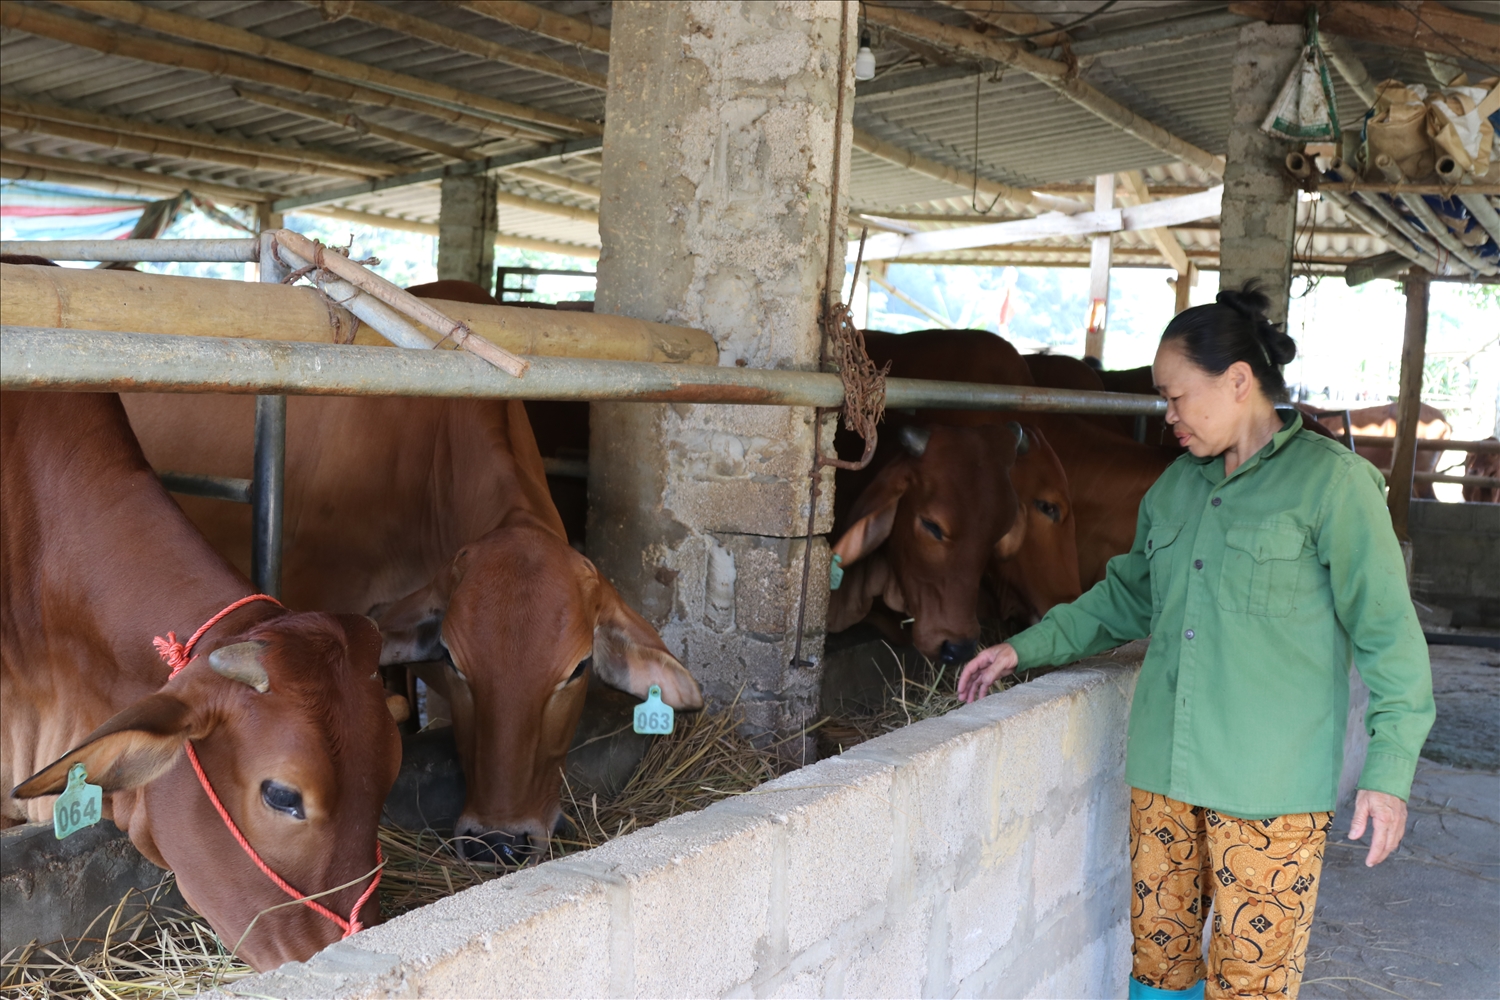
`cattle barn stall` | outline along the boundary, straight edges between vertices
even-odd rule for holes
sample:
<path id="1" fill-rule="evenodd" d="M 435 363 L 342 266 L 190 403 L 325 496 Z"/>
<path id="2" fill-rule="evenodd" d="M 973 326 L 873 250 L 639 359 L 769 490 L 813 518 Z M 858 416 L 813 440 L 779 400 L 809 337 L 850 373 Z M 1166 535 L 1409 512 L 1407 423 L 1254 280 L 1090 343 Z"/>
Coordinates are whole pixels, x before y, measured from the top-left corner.
<path id="1" fill-rule="evenodd" d="M 875 278 L 889 261 L 1094 266 L 1172 266 L 1181 303 L 1196 269 L 1220 268 L 1225 284 L 1261 277 L 1284 312 L 1292 265 L 1329 273 L 1392 250 L 1343 200 L 1298 196 L 1283 143 L 1257 131 L 1304 38 L 1257 3 L 1087 2 L 803 4 L 232 2 L 55 2 L 0 4 L 0 171 L 4 177 L 134 193 L 182 191 L 255 210 L 261 239 L 68 247 L 49 255 L 66 260 L 241 260 L 259 263 L 261 286 L 102 271 L 33 277 L 5 264 L 0 384 L 10 387 L 258 393 L 255 480 L 195 484 L 254 502 L 258 585 L 275 589 L 285 393 L 592 399 L 589 554 L 722 705 L 741 693 L 748 724 L 764 733 L 800 733 L 816 714 L 825 590 L 800 597 L 799 581 L 827 572 L 831 474 L 812 461 L 844 396 L 818 325 L 865 227 Z M 1092 996 L 1120 980 L 1126 948 L 1119 767 L 1137 650 L 1051 676 L 800 770 L 750 795 L 468 891 L 338 944 L 308 963 L 237 987 L 264 995 L 810 993 L 993 992 Z M 491 285 L 496 245 L 600 259 L 596 316 L 439 303 L 476 333 L 470 352 L 429 349 L 448 330 L 402 313 L 356 281 L 323 285 L 367 325 L 352 344 L 329 343 L 346 317 L 304 288 L 284 288 L 268 246 L 292 211 L 438 235 L 438 276 Z M 1485 3 L 1427 4 L 1431 33 L 1389 23 L 1397 9 L 1376 6 L 1338 38 L 1343 65 L 1377 78 L 1426 79 L 1429 50 L 1480 78 L 1500 59 L 1495 13 Z M 886 405 L 1154 415 L 1155 398 L 889 380 Z M 1420 374 L 1425 282 L 1416 274 L 1392 507 L 1405 507 Z M 471 354 L 480 340 L 524 355 L 530 369 L 516 377 Z M 1353 69 L 1333 78 L 1346 119 L 1366 105 Z M 865 31 L 878 68 L 873 80 L 851 80 Z"/>

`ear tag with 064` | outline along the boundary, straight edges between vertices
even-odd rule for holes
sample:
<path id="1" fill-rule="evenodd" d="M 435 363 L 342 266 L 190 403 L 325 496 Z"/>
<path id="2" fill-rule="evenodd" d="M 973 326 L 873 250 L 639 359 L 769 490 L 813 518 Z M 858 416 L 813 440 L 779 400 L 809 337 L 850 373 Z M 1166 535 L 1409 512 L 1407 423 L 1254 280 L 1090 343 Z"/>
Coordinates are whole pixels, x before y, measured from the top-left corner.
<path id="1" fill-rule="evenodd" d="M 659 685 L 651 685 L 646 701 L 636 706 L 634 710 L 634 731 L 639 734 L 667 735 L 674 731 L 674 709 L 661 701 L 661 691 Z"/>
<path id="2" fill-rule="evenodd" d="M 60 840 L 97 823 L 102 817 L 102 787 L 87 783 L 87 772 L 83 763 L 75 763 L 69 771 L 67 787 L 53 805 L 55 837 Z"/>

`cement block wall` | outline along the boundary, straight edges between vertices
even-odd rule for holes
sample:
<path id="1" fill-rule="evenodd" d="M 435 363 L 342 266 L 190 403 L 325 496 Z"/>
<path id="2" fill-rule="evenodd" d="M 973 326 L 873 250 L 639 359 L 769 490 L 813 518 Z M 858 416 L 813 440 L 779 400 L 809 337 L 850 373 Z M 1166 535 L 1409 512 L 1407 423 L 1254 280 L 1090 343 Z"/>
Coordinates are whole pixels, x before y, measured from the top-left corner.
<path id="1" fill-rule="evenodd" d="M 1127 803 L 1123 772 L 1126 721 L 1138 664 L 1099 657 L 859 746 L 742 795 L 573 856 L 479 886 L 339 943 L 314 958 L 233 985 L 232 994 L 283 997 L 483 996 L 1124 996 L 1129 961 Z"/>
<path id="2" fill-rule="evenodd" d="M 1408 528 L 1413 545 L 1413 591 L 1424 602 L 1453 610 L 1453 626 L 1500 627 L 1500 504 L 1454 503 L 1413 499 L 1408 517 Z"/>

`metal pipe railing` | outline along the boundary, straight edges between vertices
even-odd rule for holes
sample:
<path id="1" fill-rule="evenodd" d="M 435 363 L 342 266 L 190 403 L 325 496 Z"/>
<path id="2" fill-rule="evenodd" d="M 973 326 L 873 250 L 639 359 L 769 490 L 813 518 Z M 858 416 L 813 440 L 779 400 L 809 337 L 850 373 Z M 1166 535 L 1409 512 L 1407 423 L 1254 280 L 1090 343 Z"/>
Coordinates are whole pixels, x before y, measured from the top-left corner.
<path id="1" fill-rule="evenodd" d="M 162 471 L 157 474 L 163 486 L 170 492 L 182 495 L 195 496 L 247 504 L 251 504 L 252 480 L 203 474 Z"/>
<path id="2" fill-rule="evenodd" d="M 531 356 L 527 377 L 518 380 L 466 352 L 90 331 L 0 326 L 0 387 L 7 389 L 196 392 L 325 395 L 368 395 L 682 402 L 837 407 L 843 402 L 843 386 L 837 375 L 811 372 Z M 1158 416 L 1165 413 L 1165 401 L 1153 396 L 898 378 L 886 380 L 886 405 L 891 408 L 1035 411 Z"/>
<path id="3" fill-rule="evenodd" d="M 0 241 L 0 254 L 35 256 L 57 261 L 142 262 L 254 262 L 259 260 L 258 238 L 248 237 L 223 239 L 65 240 Z"/>
<path id="4" fill-rule="evenodd" d="M 1447 439 L 1427 439 L 1419 438 L 1416 442 L 1416 450 L 1421 451 L 1437 451 L 1441 452 L 1452 451 L 1485 453 L 1500 452 L 1500 440 L 1493 439 L 1472 441 Z M 1369 446 L 1393 446 L 1396 438 L 1379 435 L 1366 435 L 1358 434 L 1353 436 L 1353 444 Z"/>

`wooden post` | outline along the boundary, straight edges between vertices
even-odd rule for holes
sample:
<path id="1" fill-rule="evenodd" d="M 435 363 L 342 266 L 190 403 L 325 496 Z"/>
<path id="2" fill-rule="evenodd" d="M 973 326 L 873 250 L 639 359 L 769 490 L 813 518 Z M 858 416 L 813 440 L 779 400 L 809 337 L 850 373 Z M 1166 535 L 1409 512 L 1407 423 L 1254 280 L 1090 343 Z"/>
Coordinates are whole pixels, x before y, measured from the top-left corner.
<path id="1" fill-rule="evenodd" d="M 1112 238 L 1108 233 L 1093 237 L 1091 248 L 1090 277 L 1090 304 L 1086 327 L 1085 356 L 1103 360 L 1109 290 Z M 1114 173 L 1097 175 L 1095 183 L 1094 211 L 1106 211 L 1114 207 Z"/>
<path id="2" fill-rule="evenodd" d="M 1198 270 L 1195 264 L 1189 263 L 1186 271 L 1178 274 L 1175 284 L 1175 300 L 1174 315 L 1190 307 L 1190 289 L 1197 282 Z"/>
<path id="3" fill-rule="evenodd" d="M 1408 521 L 1414 475 L 1415 443 L 1419 417 L 1428 318 L 1429 274 L 1414 266 L 1405 283 L 1406 314 L 1397 411 L 1397 427 L 1389 485 L 1388 504 L 1396 536 L 1404 543 L 1409 542 Z"/>

